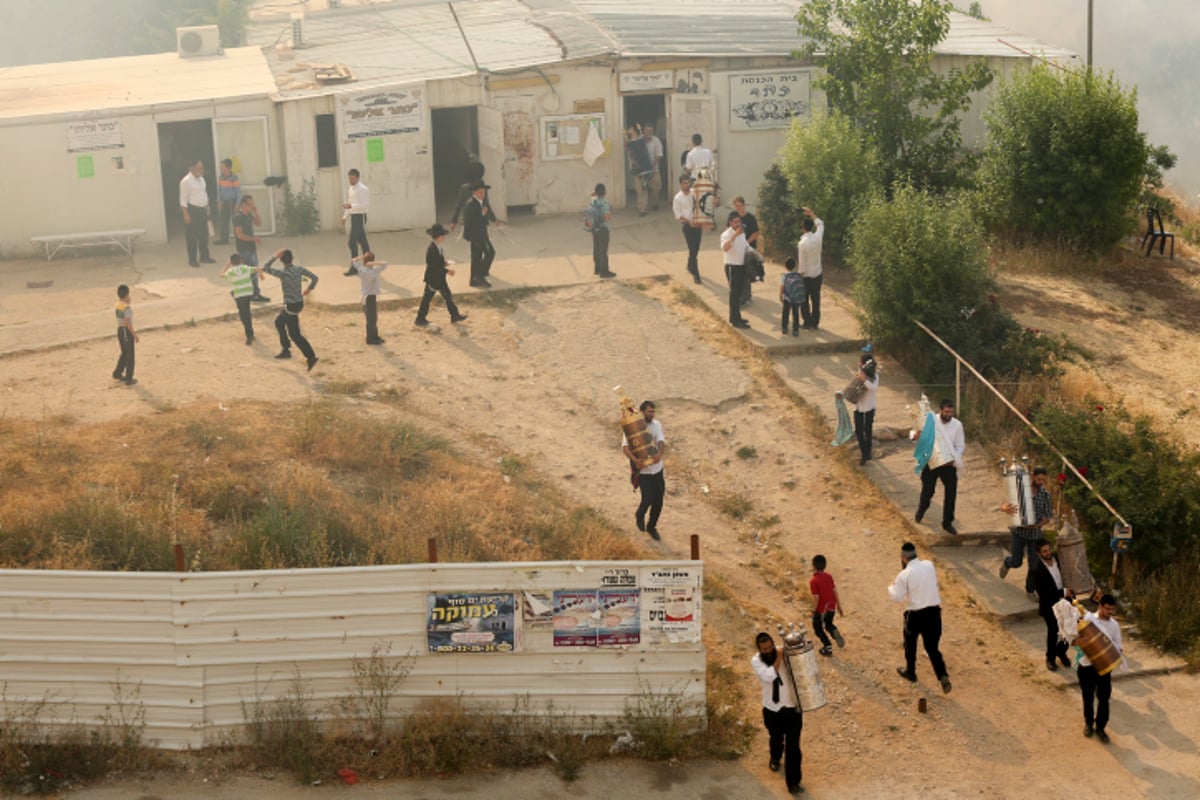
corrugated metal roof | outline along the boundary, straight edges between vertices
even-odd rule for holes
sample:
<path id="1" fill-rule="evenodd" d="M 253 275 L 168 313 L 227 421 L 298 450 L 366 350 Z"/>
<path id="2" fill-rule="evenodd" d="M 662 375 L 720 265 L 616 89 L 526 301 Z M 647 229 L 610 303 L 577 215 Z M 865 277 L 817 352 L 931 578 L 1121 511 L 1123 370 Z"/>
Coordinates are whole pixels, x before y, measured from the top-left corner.
<path id="1" fill-rule="evenodd" d="M 275 91 L 275 82 L 259 47 L 243 47 L 226 50 L 223 55 L 182 58 L 173 52 L 159 54 L 18 66 L 0 70 L 0 119 L 126 111 L 136 108 L 159 107 L 192 102 L 249 98 L 266 98 Z"/>
<path id="2" fill-rule="evenodd" d="M 936 53 L 947 55 L 956 55 L 1017 58 L 1027 55 L 1044 57 L 1053 60 L 1077 59 L 1077 54 L 1069 50 L 1048 45 L 1033 38 L 988 21 L 979 20 L 958 12 L 951 12 L 951 28 L 947 38 L 937 46 Z"/>

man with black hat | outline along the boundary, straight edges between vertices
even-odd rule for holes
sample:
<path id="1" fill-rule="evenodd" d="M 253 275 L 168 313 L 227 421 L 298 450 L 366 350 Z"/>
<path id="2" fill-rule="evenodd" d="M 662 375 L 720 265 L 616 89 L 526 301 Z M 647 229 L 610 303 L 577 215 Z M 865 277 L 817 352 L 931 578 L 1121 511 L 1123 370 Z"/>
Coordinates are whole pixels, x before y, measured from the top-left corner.
<path id="1" fill-rule="evenodd" d="M 771 771 L 778 772 L 783 759 L 786 783 L 789 793 L 797 794 L 805 793 L 802 784 L 802 751 L 800 746 L 803 724 L 803 712 L 789 685 L 780 675 L 780 659 L 773 637 L 764 631 L 756 635 L 757 652 L 750 662 L 762 685 L 763 720 L 769 736 L 769 767 Z"/>
<path id="2" fill-rule="evenodd" d="M 701 284 L 698 266 L 698 253 L 700 248 L 703 228 L 695 221 L 695 201 L 691 193 L 691 179 L 685 175 L 681 175 L 679 179 L 679 191 L 673 200 L 673 214 L 682 225 L 682 230 L 688 250 L 687 270 L 692 276 L 695 284 Z"/>
<path id="3" fill-rule="evenodd" d="M 437 293 L 441 294 L 451 317 L 451 323 L 456 323 L 467 319 L 467 315 L 461 314 L 455 303 L 446 279 L 447 275 L 453 276 L 455 271 L 448 268 L 448 263 L 444 255 L 443 244 L 449 231 L 439 223 L 435 222 L 426 232 L 432 239 L 426 253 L 426 268 L 424 276 L 424 292 L 415 322 L 417 326 L 428 326 L 427 316 L 433 296 Z"/>
<path id="4" fill-rule="evenodd" d="M 901 548 L 901 570 L 888 589 L 890 598 L 905 605 L 903 632 L 905 667 L 897 669 L 897 674 L 911 682 L 916 682 L 917 678 L 915 670 L 917 639 L 922 638 L 926 653 L 945 694 L 951 691 L 951 685 L 944 660 L 938 648 L 942 630 L 940 602 L 936 572 L 932 562 L 918 559 L 915 545 L 907 541 Z"/>
<path id="5" fill-rule="evenodd" d="M 471 184 L 472 199 L 468 201 L 464 210 L 464 238 L 470 242 L 471 254 L 471 267 L 470 286 L 475 287 L 490 288 L 491 284 L 486 280 L 495 256 L 495 251 L 489 237 L 488 228 L 490 217 L 490 210 L 486 198 L 487 191 L 490 187 L 480 179 Z"/>

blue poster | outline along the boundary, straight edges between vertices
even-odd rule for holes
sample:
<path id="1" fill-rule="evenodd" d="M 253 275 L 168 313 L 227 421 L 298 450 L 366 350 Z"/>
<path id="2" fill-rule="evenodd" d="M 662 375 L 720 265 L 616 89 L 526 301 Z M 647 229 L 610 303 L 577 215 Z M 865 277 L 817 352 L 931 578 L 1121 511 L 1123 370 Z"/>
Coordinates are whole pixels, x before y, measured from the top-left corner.
<path id="1" fill-rule="evenodd" d="M 460 594 L 434 594 L 428 596 L 427 640 L 430 653 L 469 653 L 512 652 L 515 647 L 515 635 L 514 616 L 515 598 L 513 593 L 464 593 Z"/>

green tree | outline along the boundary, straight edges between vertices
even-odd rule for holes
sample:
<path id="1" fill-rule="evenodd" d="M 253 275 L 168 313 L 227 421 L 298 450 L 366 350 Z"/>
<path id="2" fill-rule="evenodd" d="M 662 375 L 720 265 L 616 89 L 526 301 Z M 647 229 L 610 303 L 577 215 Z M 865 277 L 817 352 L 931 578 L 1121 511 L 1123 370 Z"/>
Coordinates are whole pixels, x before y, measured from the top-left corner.
<path id="1" fill-rule="evenodd" d="M 825 222 L 823 253 L 837 263 L 843 260 L 848 232 L 855 210 L 867 197 L 882 191 L 882 166 L 877 151 L 849 119 L 836 112 L 827 115 L 818 113 L 808 122 L 794 120 L 787 140 L 777 157 L 778 177 L 769 172 L 760 191 L 763 224 L 768 241 L 778 254 L 792 254 L 801 232 L 802 206 L 811 207 Z"/>
<path id="2" fill-rule="evenodd" d="M 1144 134 L 1139 131 L 1135 89 L 1125 90 L 1111 74 L 1038 65 L 1003 83 L 985 112 L 989 133 L 978 178 L 991 225 L 1004 232 L 1062 244 L 1086 252 L 1105 253 L 1136 227 L 1136 215 L 1131 212 L 1136 206 L 1145 181 L 1170 160 L 1148 145 Z"/>
<path id="3" fill-rule="evenodd" d="M 990 70 L 982 59 L 940 75 L 933 70 L 934 49 L 949 33 L 951 4 L 945 0 L 809 0 L 798 13 L 799 32 L 807 41 L 795 56 L 805 59 L 819 57 L 825 72 L 813 85 L 826 93 L 829 105 L 854 121 L 866 134 L 883 159 L 886 186 L 899 179 L 919 187 L 942 188 L 957 184 L 962 166 L 960 113 L 970 106 L 972 92 L 985 88 L 993 78 Z"/>

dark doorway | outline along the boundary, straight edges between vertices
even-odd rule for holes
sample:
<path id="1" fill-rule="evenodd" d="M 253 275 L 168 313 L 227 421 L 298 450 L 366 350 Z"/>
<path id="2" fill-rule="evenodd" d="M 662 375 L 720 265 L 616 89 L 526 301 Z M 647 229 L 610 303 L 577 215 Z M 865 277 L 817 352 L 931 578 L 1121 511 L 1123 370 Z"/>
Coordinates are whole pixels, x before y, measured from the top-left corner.
<path id="1" fill-rule="evenodd" d="M 169 238 L 184 237 L 184 228 L 179 199 L 179 183 L 192 165 L 197 161 L 203 162 L 209 200 L 210 211 L 216 209 L 216 195 L 217 171 L 214 156 L 212 121 L 207 119 L 158 124 L 158 136 L 167 234 Z"/>
<path id="2" fill-rule="evenodd" d="M 664 144 L 664 155 L 659 165 L 660 179 L 663 187 L 658 198 L 652 198 L 652 204 L 662 204 L 664 195 L 669 198 L 673 193 L 672 188 L 668 186 L 668 166 L 667 160 L 670 156 L 666 151 L 666 144 L 669 140 L 666 128 L 665 95 L 661 94 L 624 95 L 624 125 L 626 130 L 639 126 L 653 125 L 654 135 Z M 636 191 L 633 176 L 627 172 L 626 183 L 626 206 L 636 205 Z"/>
<path id="3" fill-rule="evenodd" d="M 435 185 L 435 199 L 438 221 L 449 222 L 457 199 L 459 188 L 466 179 L 469 164 L 474 160 L 478 160 L 479 152 L 476 107 L 471 106 L 451 108 L 432 109 L 433 170 Z"/>

